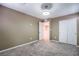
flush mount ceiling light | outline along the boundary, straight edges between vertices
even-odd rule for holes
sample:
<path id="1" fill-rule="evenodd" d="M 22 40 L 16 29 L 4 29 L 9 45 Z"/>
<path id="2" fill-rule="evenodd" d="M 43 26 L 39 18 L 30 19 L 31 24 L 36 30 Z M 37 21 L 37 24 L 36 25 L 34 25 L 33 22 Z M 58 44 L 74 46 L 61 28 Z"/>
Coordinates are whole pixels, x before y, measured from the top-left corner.
<path id="1" fill-rule="evenodd" d="M 43 16 L 44 14 L 46 16 L 50 14 L 50 12 L 43 12 Z"/>
<path id="2" fill-rule="evenodd" d="M 45 16 L 47 16 L 51 13 L 49 12 L 52 8 L 52 5 L 54 4 L 51 3 L 42 3 L 41 6 L 41 10 L 44 12 L 42 14 Z"/>

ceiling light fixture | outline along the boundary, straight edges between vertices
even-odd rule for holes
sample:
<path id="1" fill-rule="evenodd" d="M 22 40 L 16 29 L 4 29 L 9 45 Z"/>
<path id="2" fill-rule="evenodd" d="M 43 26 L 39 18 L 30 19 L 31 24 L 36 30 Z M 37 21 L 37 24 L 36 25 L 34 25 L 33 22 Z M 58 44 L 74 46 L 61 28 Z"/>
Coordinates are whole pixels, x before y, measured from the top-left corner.
<path id="1" fill-rule="evenodd" d="M 43 12 L 43 15 L 46 16 L 50 14 L 50 12 Z"/>

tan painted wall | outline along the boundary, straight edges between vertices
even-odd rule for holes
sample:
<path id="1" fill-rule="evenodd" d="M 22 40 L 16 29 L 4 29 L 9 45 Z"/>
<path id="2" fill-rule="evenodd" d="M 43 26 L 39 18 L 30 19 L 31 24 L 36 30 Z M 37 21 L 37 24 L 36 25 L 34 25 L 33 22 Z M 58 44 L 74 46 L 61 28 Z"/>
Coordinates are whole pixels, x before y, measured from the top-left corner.
<path id="1" fill-rule="evenodd" d="M 77 42 L 79 46 L 79 15 L 78 13 L 77 22 Z"/>
<path id="2" fill-rule="evenodd" d="M 67 20 L 75 17 L 78 17 L 78 13 L 74 14 L 69 15 L 56 18 L 50 20 L 50 27 L 51 27 L 50 31 L 51 37 L 50 36 L 51 40 L 55 40 L 59 41 L 59 21 L 63 20 Z M 79 43 L 79 28 L 78 29 L 77 34 L 78 32 L 77 40 Z M 79 27 L 79 20 L 78 20 L 77 24 L 78 23 L 77 27 L 78 26 Z"/>
<path id="3" fill-rule="evenodd" d="M 16 11 L 2 6 L 0 6 L 0 50 L 15 46 L 17 45 L 26 43 L 31 41 L 38 40 L 38 36 L 39 38 L 38 33 L 38 28 L 39 30 L 38 26 L 39 20 L 38 22 L 39 19 L 33 17 L 28 15 L 26 15 L 22 13 Z"/>

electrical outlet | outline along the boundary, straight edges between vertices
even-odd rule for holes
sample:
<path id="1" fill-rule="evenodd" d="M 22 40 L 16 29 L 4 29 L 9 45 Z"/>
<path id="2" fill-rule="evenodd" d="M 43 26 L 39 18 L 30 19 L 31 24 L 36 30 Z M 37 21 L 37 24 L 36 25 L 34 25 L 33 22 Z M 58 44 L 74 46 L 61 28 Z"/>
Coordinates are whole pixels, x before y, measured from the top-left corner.
<path id="1" fill-rule="evenodd" d="M 56 35 L 54 38 L 56 39 Z"/>

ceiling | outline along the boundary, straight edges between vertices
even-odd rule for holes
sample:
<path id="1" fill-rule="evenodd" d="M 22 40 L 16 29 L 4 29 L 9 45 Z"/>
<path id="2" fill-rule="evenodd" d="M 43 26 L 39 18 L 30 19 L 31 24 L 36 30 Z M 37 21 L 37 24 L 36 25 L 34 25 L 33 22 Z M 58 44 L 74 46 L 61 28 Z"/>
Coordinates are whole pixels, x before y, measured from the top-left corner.
<path id="1" fill-rule="evenodd" d="M 2 5 L 9 8 L 16 10 L 29 15 L 42 19 L 53 18 L 66 15 L 71 14 L 78 12 L 79 12 L 79 4 L 77 3 L 53 3 L 53 7 L 52 7 L 50 11 L 49 9 L 50 14 L 45 16 L 46 15 L 41 14 L 44 12 L 41 8 L 41 4 L 43 3 L 4 3 L 0 4 Z"/>

